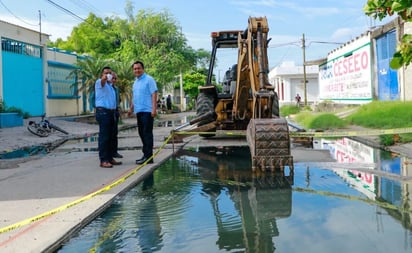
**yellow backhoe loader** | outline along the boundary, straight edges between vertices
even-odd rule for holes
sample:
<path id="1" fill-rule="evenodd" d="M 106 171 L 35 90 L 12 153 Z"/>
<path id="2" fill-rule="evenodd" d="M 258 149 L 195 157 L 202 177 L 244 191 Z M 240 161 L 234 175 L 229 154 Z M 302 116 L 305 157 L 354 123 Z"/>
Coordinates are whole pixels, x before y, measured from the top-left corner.
<path id="1" fill-rule="evenodd" d="M 201 136 L 207 137 L 215 136 L 217 130 L 246 130 L 247 141 L 250 148 L 252 163 L 252 169 L 270 170 L 274 171 L 279 168 L 283 171 L 286 165 L 293 174 L 293 160 L 290 150 L 289 128 L 286 119 L 279 117 L 279 105 L 278 96 L 273 86 L 269 82 L 268 75 L 269 71 L 267 47 L 269 42 L 268 35 L 269 28 L 266 17 L 249 17 L 247 29 L 243 30 L 212 32 L 212 49 L 206 84 L 200 87 L 196 103 L 196 117 L 186 126 L 175 131 L 185 131 L 202 132 Z M 217 51 L 226 48 L 237 49 L 237 62 L 224 75 L 221 91 L 219 91 L 218 86 L 214 84 L 216 77 L 216 57 Z"/>

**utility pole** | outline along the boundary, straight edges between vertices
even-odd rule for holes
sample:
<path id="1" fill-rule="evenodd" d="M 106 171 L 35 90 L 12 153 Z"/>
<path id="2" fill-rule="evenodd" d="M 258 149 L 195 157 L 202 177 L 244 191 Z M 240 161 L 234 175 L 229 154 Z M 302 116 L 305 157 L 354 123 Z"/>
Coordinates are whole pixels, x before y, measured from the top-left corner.
<path id="1" fill-rule="evenodd" d="M 42 11 L 38 10 L 39 14 L 39 32 L 40 30 L 39 35 L 39 43 L 41 47 L 42 41 L 42 36 L 41 32 L 42 34 L 41 23 L 41 12 Z"/>
<path id="2" fill-rule="evenodd" d="M 302 38 L 302 42 L 303 60 L 303 75 L 304 93 L 304 105 L 307 106 L 307 86 L 306 69 L 306 65 L 305 46 L 305 35 L 303 32 Z"/>
<path id="3" fill-rule="evenodd" d="M 180 85 L 180 102 L 181 112 L 185 111 L 184 104 L 185 100 L 184 102 L 183 93 L 183 81 L 182 72 L 180 71 L 179 79 Z"/>

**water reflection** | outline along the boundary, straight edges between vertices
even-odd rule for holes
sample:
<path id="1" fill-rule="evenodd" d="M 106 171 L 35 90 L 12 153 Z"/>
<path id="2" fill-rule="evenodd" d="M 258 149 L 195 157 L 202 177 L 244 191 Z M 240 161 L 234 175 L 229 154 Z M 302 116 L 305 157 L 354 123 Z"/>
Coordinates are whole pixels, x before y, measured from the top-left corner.
<path id="1" fill-rule="evenodd" d="M 277 224 L 277 219 L 289 217 L 292 211 L 292 190 L 290 184 L 290 180 L 280 175 L 268 176 L 264 175 L 253 180 L 251 186 L 228 187 L 231 199 L 240 215 L 241 219 L 234 227 L 230 219 L 226 221 L 223 217 L 228 216 L 219 207 L 218 202 L 214 203 L 215 214 L 219 238 L 217 242 L 219 249 L 232 250 L 245 250 L 245 252 L 272 252 L 276 248 L 274 244 L 273 238 L 279 236 L 279 230 Z"/>
<path id="2" fill-rule="evenodd" d="M 395 153 L 385 151 L 373 148 L 354 140 L 347 138 L 343 138 L 334 141 L 322 139 L 320 142 L 320 148 L 328 149 L 332 157 L 336 159 L 338 163 L 353 163 L 352 168 L 346 169 L 334 169 L 334 172 L 345 180 L 350 186 L 358 191 L 368 198 L 379 202 L 379 205 L 385 209 L 387 213 L 397 220 L 408 230 L 412 229 L 411 218 L 411 189 L 411 182 L 412 164 L 410 158 L 402 157 Z M 375 164 L 375 166 L 360 170 L 355 167 L 358 162 Z M 379 210 L 376 214 L 383 214 Z"/>
<path id="3" fill-rule="evenodd" d="M 216 247 L 220 250 L 231 252 L 273 252 L 275 248 L 272 238 L 280 234 L 277 224 L 277 220 L 291 216 L 292 210 L 292 193 L 293 177 L 281 174 L 253 174 L 248 147 L 234 148 L 205 148 L 194 151 L 182 151 L 176 158 L 170 160 L 146 179 L 138 186 L 119 199 L 101 216 L 80 232 L 80 236 L 72 238 L 59 252 L 70 252 L 74 249 L 79 252 L 89 251 L 110 252 L 191 252 L 201 244 L 205 252 L 216 252 Z"/>
<path id="4" fill-rule="evenodd" d="M 280 234 L 276 223 L 277 219 L 289 217 L 292 211 L 292 195 L 293 175 L 286 175 L 282 173 L 263 173 L 257 174 L 251 172 L 251 163 L 249 149 L 242 147 L 204 147 L 197 150 L 195 154 L 189 151 L 181 151 L 179 155 L 191 162 L 193 156 L 198 157 L 196 166 L 202 179 L 202 191 L 209 196 L 215 218 L 218 235 L 218 239 L 216 243 L 220 249 L 231 251 L 243 250 L 247 252 L 272 252 L 275 248 L 272 238 Z M 233 221 L 232 209 L 226 210 L 225 206 L 220 206 L 219 197 L 222 193 L 229 195 L 240 220 Z"/>
<path id="5" fill-rule="evenodd" d="M 48 150 L 48 148 L 44 146 L 30 146 L 32 147 L 27 147 L 12 151 L 0 154 L 0 159 L 9 159 L 18 158 L 27 157 L 40 154 L 47 154 Z"/>
<path id="6" fill-rule="evenodd" d="M 349 139 L 323 140 L 319 142 L 320 147 L 328 149 L 338 163 L 296 163 L 294 175 L 252 172 L 248 147 L 217 147 L 183 150 L 163 164 L 146 180 L 116 200 L 111 207 L 64 245 L 59 252 L 245 252 L 412 252 L 412 237 L 410 187 L 411 164 L 408 159 L 374 149 Z"/>
<path id="7" fill-rule="evenodd" d="M 180 126 L 184 124 L 188 121 L 187 117 L 185 117 L 181 119 L 169 120 L 161 120 L 157 121 L 155 125 L 158 127 L 176 127 Z"/>
<path id="8" fill-rule="evenodd" d="M 145 179 L 142 184 L 142 188 L 144 195 L 144 201 L 142 201 L 138 207 L 139 208 L 138 212 L 139 214 L 137 218 L 138 222 L 139 229 L 136 235 L 138 239 L 140 247 L 143 252 L 154 252 L 159 250 L 162 248 L 161 225 L 157 207 L 155 200 L 154 202 L 155 197 L 154 188 L 154 179 L 153 174 Z"/>

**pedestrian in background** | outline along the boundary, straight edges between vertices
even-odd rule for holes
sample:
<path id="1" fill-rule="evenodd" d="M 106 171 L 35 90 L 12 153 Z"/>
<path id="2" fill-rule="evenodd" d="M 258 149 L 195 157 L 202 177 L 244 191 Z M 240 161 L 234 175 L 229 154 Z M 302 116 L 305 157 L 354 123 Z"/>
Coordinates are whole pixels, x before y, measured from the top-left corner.
<path id="1" fill-rule="evenodd" d="M 123 156 L 122 155 L 118 153 L 118 126 L 120 118 L 120 96 L 119 89 L 116 84 L 117 80 L 117 74 L 114 72 L 112 72 L 112 85 L 115 91 L 116 95 L 116 103 L 115 122 L 115 126 L 114 133 L 116 137 L 113 143 L 113 147 L 114 153 L 113 157 L 116 158 L 123 158 Z"/>
<path id="2" fill-rule="evenodd" d="M 114 89 L 111 84 L 112 78 L 112 72 L 111 68 L 106 66 L 102 69 L 101 74 L 101 78 L 95 81 L 95 102 L 96 112 L 95 116 L 97 121 L 99 124 L 99 132 L 98 147 L 99 151 L 100 167 L 106 168 L 110 168 L 114 165 L 119 165 L 122 163 L 114 160 L 113 156 L 115 151 L 113 147 L 114 142 L 116 137 L 115 132 L 115 115 L 117 106 L 116 103 L 116 94 Z"/>
<path id="3" fill-rule="evenodd" d="M 171 95 L 169 94 L 166 99 L 167 112 L 170 113 L 172 108 L 172 104 Z"/>
<path id="4" fill-rule="evenodd" d="M 154 118 L 157 114 L 157 99 L 158 91 L 156 82 L 153 77 L 145 73 L 144 63 L 140 61 L 135 61 L 132 65 L 133 72 L 136 78 L 133 85 L 133 95 L 132 104 L 130 105 L 129 116 L 133 113 L 136 115 L 137 120 L 138 132 L 143 145 L 142 150 L 143 154 L 142 158 L 136 160 L 136 164 L 153 163 L 153 128 Z"/>
<path id="5" fill-rule="evenodd" d="M 296 103 L 297 106 L 300 107 L 301 97 L 298 92 L 295 97 Z"/>

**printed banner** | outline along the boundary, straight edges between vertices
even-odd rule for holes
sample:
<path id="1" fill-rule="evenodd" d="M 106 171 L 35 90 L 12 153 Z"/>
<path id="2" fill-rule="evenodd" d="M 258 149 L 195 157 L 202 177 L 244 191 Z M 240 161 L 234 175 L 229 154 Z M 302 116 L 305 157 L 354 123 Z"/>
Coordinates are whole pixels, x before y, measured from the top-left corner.
<path id="1" fill-rule="evenodd" d="M 367 100 L 372 99 L 371 65 L 370 42 L 358 48 L 333 59 L 328 59 L 327 63 L 320 66 L 319 75 L 319 85 L 320 99 L 325 100 Z"/>

